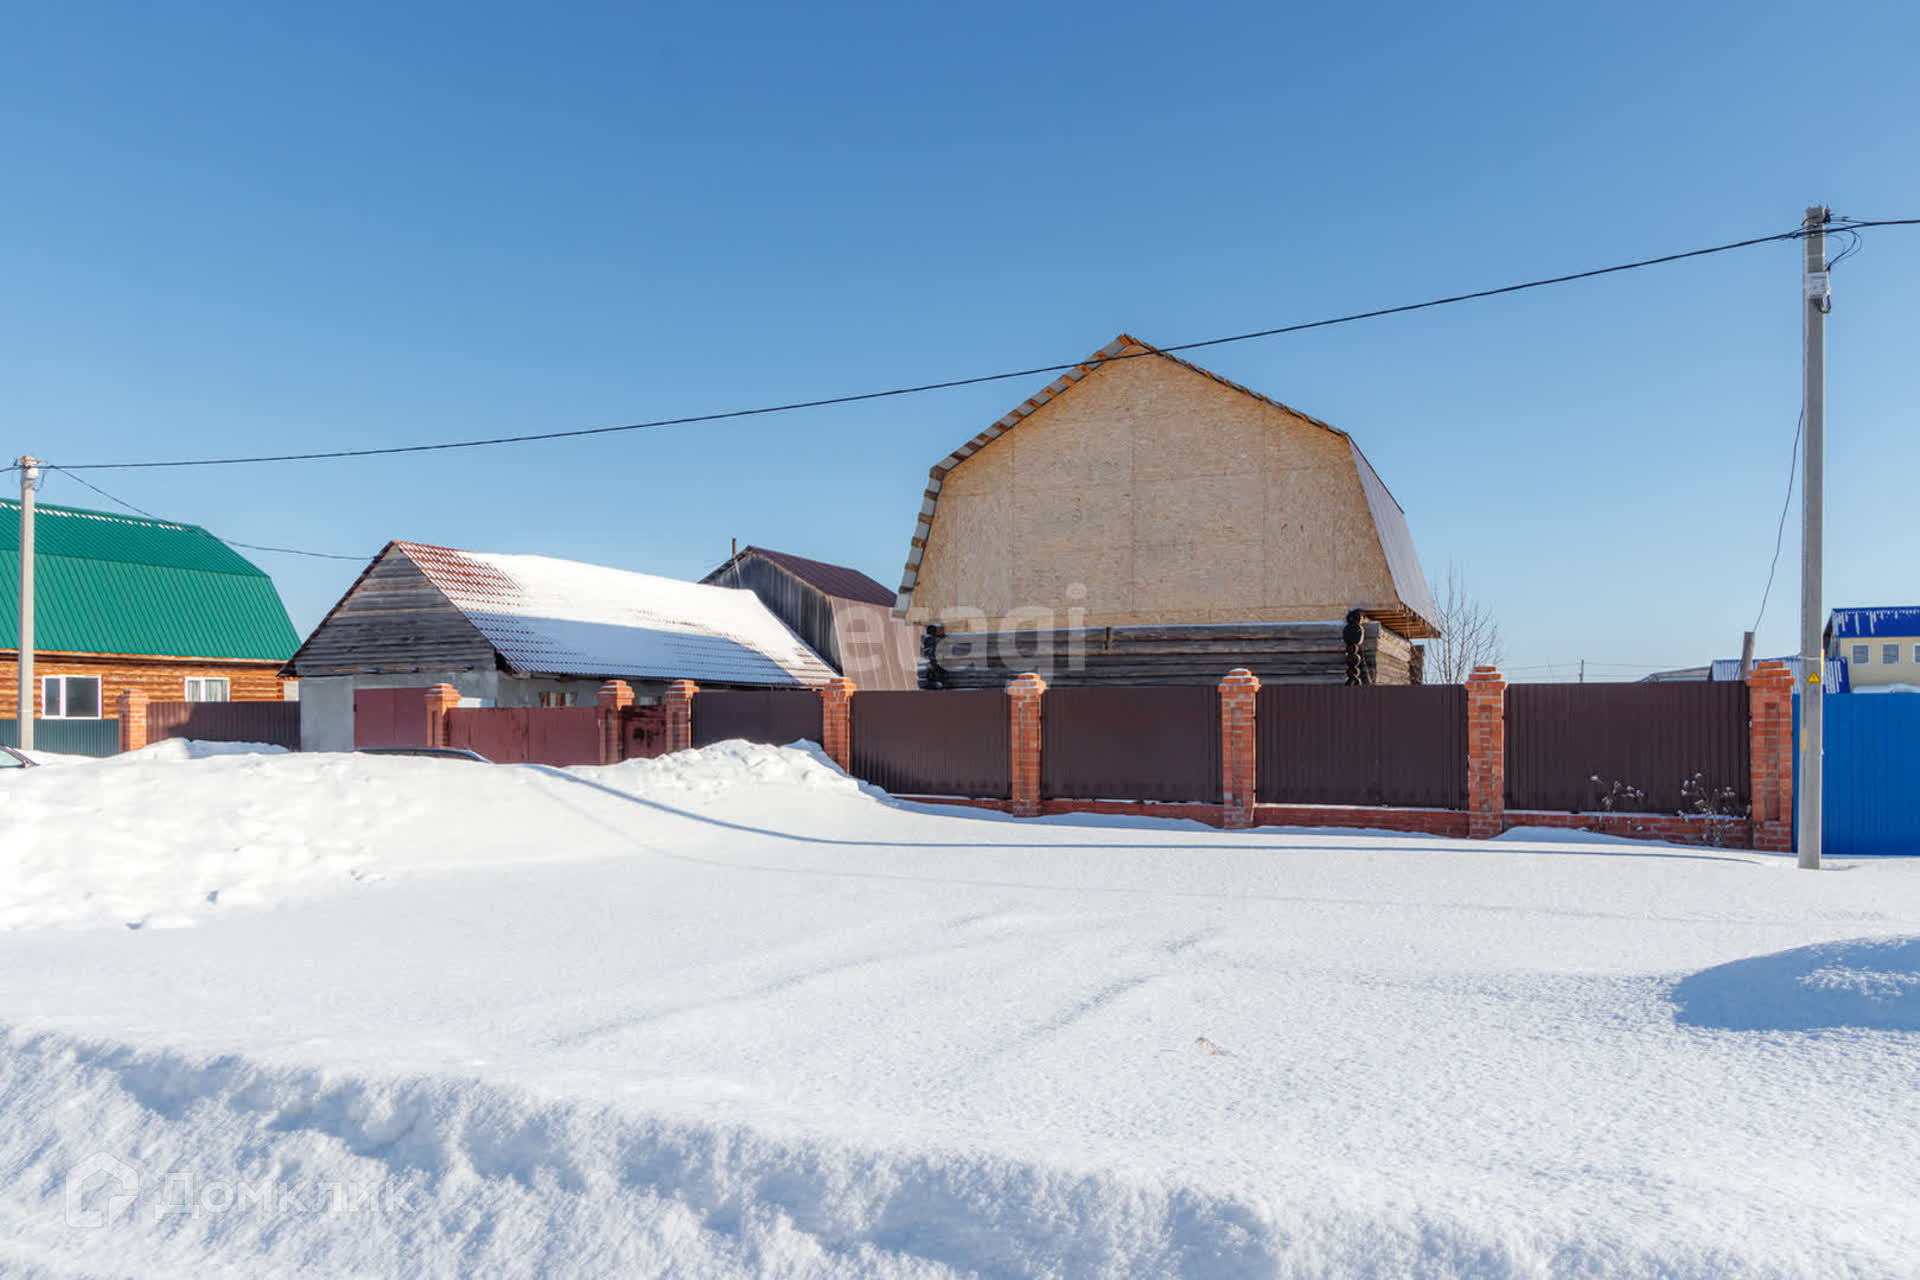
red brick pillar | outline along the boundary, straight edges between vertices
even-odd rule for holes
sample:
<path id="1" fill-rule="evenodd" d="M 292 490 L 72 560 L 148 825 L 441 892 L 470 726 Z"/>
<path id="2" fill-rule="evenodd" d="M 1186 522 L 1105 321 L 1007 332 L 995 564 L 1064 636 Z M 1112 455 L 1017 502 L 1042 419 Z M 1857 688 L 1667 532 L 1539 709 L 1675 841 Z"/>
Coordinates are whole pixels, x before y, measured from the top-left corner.
<path id="1" fill-rule="evenodd" d="M 631 686 L 623 681 L 611 679 L 604 682 L 597 692 L 597 702 L 601 727 L 600 762 L 604 764 L 618 763 L 623 757 L 622 712 L 633 704 L 634 698 Z"/>
<path id="2" fill-rule="evenodd" d="M 1504 764 L 1505 742 L 1504 707 L 1505 680 L 1494 666 L 1476 666 L 1468 679 L 1468 767 L 1469 837 L 1483 840 L 1501 834 L 1505 828 L 1504 799 Z"/>
<path id="3" fill-rule="evenodd" d="M 144 690 L 128 689 L 118 695 L 118 715 L 119 751 L 124 752 L 138 750 L 148 745 L 147 711 L 149 696 Z"/>
<path id="4" fill-rule="evenodd" d="M 1010 703 L 1011 793 L 1011 812 L 1014 816 L 1031 817 L 1041 813 L 1040 777 L 1042 736 L 1041 711 L 1046 684 L 1036 673 L 1021 674 L 1007 686 Z"/>
<path id="5" fill-rule="evenodd" d="M 450 744 L 445 714 L 458 706 L 460 699 L 459 691 L 453 685 L 441 684 L 427 689 L 425 699 L 428 728 L 427 745 L 431 747 L 446 747 Z"/>
<path id="6" fill-rule="evenodd" d="M 1256 773 L 1255 767 L 1256 697 L 1260 684 L 1258 678 L 1245 668 L 1234 668 L 1217 685 L 1220 702 L 1223 809 L 1223 825 L 1230 829 L 1243 829 L 1252 826 L 1255 801 Z"/>
<path id="7" fill-rule="evenodd" d="M 1770 661 L 1757 664 L 1749 674 L 1750 706 L 1750 763 L 1752 848 L 1763 851 L 1788 852 L 1794 848 L 1793 811 L 1793 680 L 1785 663 Z M 1820 696 L 1818 688 L 1809 684 L 1807 696 Z"/>
<path id="8" fill-rule="evenodd" d="M 690 680 L 677 680 L 667 686 L 664 699 L 667 713 L 667 753 L 692 749 L 692 722 L 694 697 L 698 692 L 698 686 Z"/>
<path id="9" fill-rule="evenodd" d="M 857 690 L 856 683 L 844 677 L 836 677 L 819 689 L 822 700 L 823 726 L 823 748 L 832 760 L 845 772 L 851 772 L 851 700 Z"/>

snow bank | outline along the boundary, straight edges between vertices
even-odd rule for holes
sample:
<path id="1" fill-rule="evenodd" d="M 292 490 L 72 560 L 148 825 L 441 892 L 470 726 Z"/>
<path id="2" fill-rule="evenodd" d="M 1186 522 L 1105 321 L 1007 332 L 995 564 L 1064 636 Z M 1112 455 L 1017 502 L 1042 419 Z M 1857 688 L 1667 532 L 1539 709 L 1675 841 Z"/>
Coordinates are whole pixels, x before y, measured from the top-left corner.
<path id="1" fill-rule="evenodd" d="M 1672 995 L 1678 1020 L 1689 1025 L 1745 1031 L 1813 1031 L 1850 1028 L 1920 1033 L 1920 937 L 1853 940 L 1821 944 L 1735 961 L 1696 973 L 1675 984 Z"/>

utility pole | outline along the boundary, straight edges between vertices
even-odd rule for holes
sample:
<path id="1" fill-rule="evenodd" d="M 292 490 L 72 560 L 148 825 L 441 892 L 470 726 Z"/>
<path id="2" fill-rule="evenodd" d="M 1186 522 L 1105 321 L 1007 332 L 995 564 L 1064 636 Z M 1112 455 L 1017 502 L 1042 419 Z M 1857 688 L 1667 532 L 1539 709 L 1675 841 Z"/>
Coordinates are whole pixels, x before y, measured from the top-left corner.
<path id="1" fill-rule="evenodd" d="M 34 595 L 35 531 L 34 514 L 35 490 L 39 476 L 39 464 L 33 456 L 27 455 L 18 459 L 21 479 L 19 550 L 19 606 L 18 695 L 18 742 L 21 750 L 31 750 L 34 744 L 35 675 L 34 670 Z"/>
<path id="2" fill-rule="evenodd" d="M 1797 839 L 1799 868 L 1821 868 L 1824 704 L 1823 649 L 1824 345 L 1824 320 L 1831 306 L 1824 229 L 1831 213 L 1825 206 L 1812 206 L 1805 213 L 1803 399 L 1805 411 L 1802 559 L 1801 648 L 1802 667 L 1799 808 Z"/>
<path id="3" fill-rule="evenodd" d="M 1739 671 L 1740 682 L 1745 683 L 1751 673 L 1755 654 L 1755 633 L 1751 631 L 1743 632 L 1743 637 Z"/>

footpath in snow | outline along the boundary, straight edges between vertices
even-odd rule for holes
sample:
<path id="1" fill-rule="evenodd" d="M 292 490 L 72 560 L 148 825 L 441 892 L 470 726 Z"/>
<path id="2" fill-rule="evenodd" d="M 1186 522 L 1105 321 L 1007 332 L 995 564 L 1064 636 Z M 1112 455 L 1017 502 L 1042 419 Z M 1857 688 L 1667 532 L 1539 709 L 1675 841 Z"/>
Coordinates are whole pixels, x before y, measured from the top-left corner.
<path id="1" fill-rule="evenodd" d="M 890 802 L 806 751 L 728 744 L 653 761 L 566 771 L 402 757 L 198 752 L 176 744 L 102 762 L 0 775 L 0 1275 L 1579 1276 L 1903 1276 L 1920 1267 L 1920 859 L 1861 860 L 1812 875 L 1777 857 L 1530 832 L 1487 843 L 1352 832 L 1220 832 L 1192 823 L 1062 818 L 1033 821 Z"/>

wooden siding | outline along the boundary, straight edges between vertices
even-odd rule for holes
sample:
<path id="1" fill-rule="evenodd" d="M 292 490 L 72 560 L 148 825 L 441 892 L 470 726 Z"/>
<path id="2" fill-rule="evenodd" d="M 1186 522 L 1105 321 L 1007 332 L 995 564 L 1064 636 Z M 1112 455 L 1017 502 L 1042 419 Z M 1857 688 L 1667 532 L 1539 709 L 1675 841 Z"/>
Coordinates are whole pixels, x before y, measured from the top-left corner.
<path id="1" fill-rule="evenodd" d="M 117 696 L 125 690 L 142 690 L 154 701 L 183 699 L 188 677 L 217 677 L 229 680 L 229 699 L 242 702 L 281 701 L 284 687 L 277 662 L 237 662 L 230 660 L 180 658 L 168 656 L 75 654 L 37 650 L 35 658 L 35 716 L 40 712 L 44 677 L 58 675 L 92 676 L 101 679 L 102 717 L 117 716 Z M 10 651 L 0 658 L 0 718 L 17 716 L 18 682 L 17 653 Z"/>
<path id="2" fill-rule="evenodd" d="M 491 669 L 497 661 L 492 645 L 399 548 L 390 547 L 375 561 L 288 662 L 288 673 L 298 676 L 355 674 L 372 670 L 395 671 L 473 667 Z"/>
<path id="3" fill-rule="evenodd" d="M 1131 685 L 1215 685 L 1233 667 L 1246 667 L 1264 682 L 1338 684 L 1345 682 L 1345 654 L 1341 623 L 1153 627 L 1121 627 L 1055 631 L 965 632 L 943 636 L 935 642 L 929 685 L 945 688 L 1003 688 L 1015 675 L 1036 671 L 1051 685 L 1065 687 L 1104 684 Z M 1407 683 L 1407 641 L 1369 620 L 1362 645 L 1362 663 L 1381 683 Z"/>

